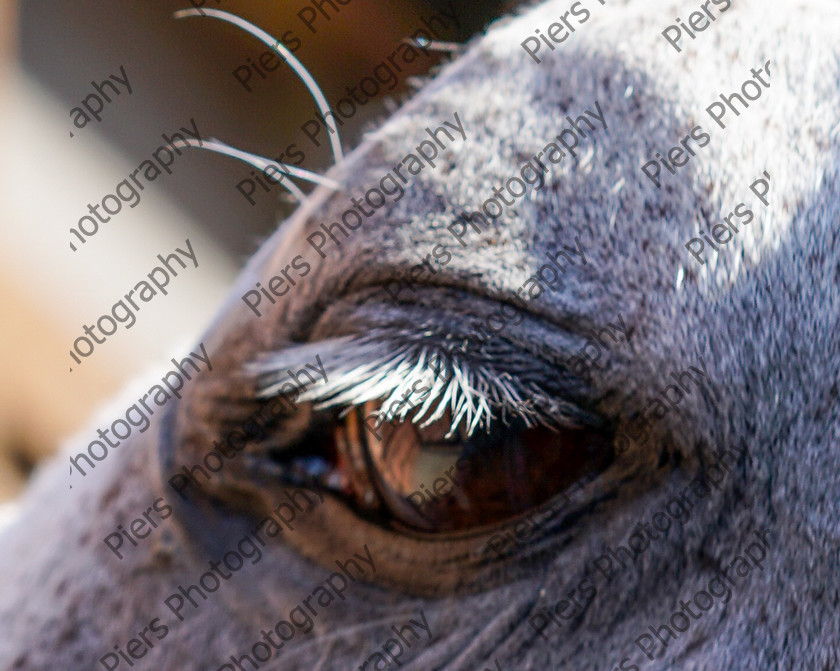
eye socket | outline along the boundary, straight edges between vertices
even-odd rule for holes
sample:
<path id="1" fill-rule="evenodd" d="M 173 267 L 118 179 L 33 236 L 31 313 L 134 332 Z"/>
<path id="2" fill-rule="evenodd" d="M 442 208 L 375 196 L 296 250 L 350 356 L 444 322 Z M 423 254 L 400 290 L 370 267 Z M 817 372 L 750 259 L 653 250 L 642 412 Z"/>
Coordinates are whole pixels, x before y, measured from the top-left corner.
<path id="1" fill-rule="evenodd" d="M 413 423 L 410 416 L 403 421 L 388 421 L 380 425 L 369 421 L 380 409 L 377 402 L 368 402 L 341 414 L 331 413 L 314 421 L 318 430 L 309 433 L 305 451 L 291 450 L 274 457 L 283 462 L 286 482 L 319 487 L 343 499 L 355 513 L 382 526 L 408 532 L 437 533 L 465 531 L 500 523 L 526 512 L 563 492 L 580 478 L 602 471 L 613 458 L 612 437 L 597 429 L 540 426 L 530 427 L 521 419 L 491 422 L 488 428 L 467 435 L 461 425 L 453 431 L 449 411 L 428 426 Z"/>

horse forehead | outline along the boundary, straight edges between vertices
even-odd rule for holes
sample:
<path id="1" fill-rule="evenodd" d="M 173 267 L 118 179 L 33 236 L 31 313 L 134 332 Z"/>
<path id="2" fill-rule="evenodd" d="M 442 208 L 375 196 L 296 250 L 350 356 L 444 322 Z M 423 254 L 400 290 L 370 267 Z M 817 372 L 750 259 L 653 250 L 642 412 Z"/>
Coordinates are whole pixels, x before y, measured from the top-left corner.
<path id="1" fill-rule="evenodd" d="M 818 55 L 822 48 L 811 32 L 825 32 L 811 15 L 795 26 L 782 26 L 784 12 L 767 18 L 765 6 L 754 3 L 730 10 L 714 38 L 683 53 L 668 53 L 652 62 L 649 54 L 669 48 L 656 30 L 649 5 L 596 13 L 562 51 L 546 52 L 542 64 L 533 63 L 519 43 L 557 11 L 558 3 L 550 3 L 502 25 L 373 135 L 362 149 L 335 170 L 347 191 L 332 198 L 323 213 L 299 225 L 304 238 L 323 222 L 338 221 L 352 194 L 359 198 L 383 179 L 437 129 L 460 122 L 467 137 L 446 142 L 438 157 L 404 185 L 405 196 L 379 210 L 335 252 L 339 256 L 366 264 L 373 254 L 394 263 L 414 264 L 441 242 L 453 251 L 450 272 L 480 272 L 487 284 L 513 290 L 546 260 L 546 254 L 580 239 L 593 261 L 585 276 L 600 287 L 673 287 L 695 279 L 700 294 L 730 289 L 744 274 L 773 255 L 789 240 L 791 224 L 807 203 L 807 196 L 820 190 L 836 139 L 837 64 L 826 59 L 803 62 L 800 54 L 807 39 Z M 510 178 L 520 178 L 523 165 L 542 154 L 548 184 L 539 190 L 532 187 L 483 229 L 457 241 L 448 227 L 462 213 L 481 212 L 496 187 L 503 191 Z M 737 115 L 729 110 L 721 129 L 706 109 L 755 79 L 754 69 L 770 86 L 748 87 L 748 93 L 761 95 Z M 659 188 L 643 174 L 642 165 L 686 144 L 695 154 L 672 175 L 662 166 Z M 578 146 L 556 164 L 547 159 L 561 132 L 578 126 Z M 716 252 L 712 230 L 729 217 L 737 232 Z M 741 226 L 730 216 L 741 203 L 755 215 L 749 224 Z M 692 240 L 705 251 L 702 265 L 685 247 Z M 711 139 L 702 147 L 689 136 L 697 127 Z M 656 6 L 653 17 L 670 16 L 665 9 Z M 780 42 L 778 30 L 790 37 Z M 837 26 L 836 13 L 827 22 Z"/>

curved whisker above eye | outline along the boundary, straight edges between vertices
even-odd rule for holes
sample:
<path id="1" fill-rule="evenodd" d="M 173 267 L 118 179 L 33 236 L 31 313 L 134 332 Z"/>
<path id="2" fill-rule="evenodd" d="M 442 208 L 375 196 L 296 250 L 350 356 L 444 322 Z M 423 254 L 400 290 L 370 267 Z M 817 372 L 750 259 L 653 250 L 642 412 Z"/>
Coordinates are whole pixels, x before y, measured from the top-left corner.
<path id="1" fill-rule="evenodd" d="M 182 9 L 174 13 L 175 19 L 197 16 L 207 16 L 228 22 L 244 30 L 254 36 L 272 49 L 288 63 L 303 82 L 314 98 L 321 114 L 325 116 L 330 111 L 325 96 L 310 73 L 303 65 L 281 42 L 253 24 L 229 12 L 213 9 Z M 330 142 L 336 164 L 340 163 L 343 159 L 343 153 L 337 129 L 334 134 L 330 134 Z"/>
<path id="2" fill-rule="evenodd" d="M 428 50 L 457 55 L 463 53 L 466 49 L 466 45 L 460 43 L 448 41 L 430 40 L 426 38 L 418 38 L 414 39 L 409 37 L 403 39 L 403 43 L 413 46 L 422 50 Z"/>
<path id="3" fill-rule="evenodd" d="M 187 139 L 186 143 L 192 147 L 205 149 L 240 160 L 262 170 L 272 167 L 295 177 L 330 188 L 336 191 L 341 191 L 342 187 L 339 183 L 317 173 L 266 158 L 253 153 L 235 148 L 215 138 L 210 138 L 200 141 Z M 284 175 L 277 180 L 292 191 L 293 190 L 283 182 Z M 300 190 L 296 189 L 292 193 L 297 196 Z"/>
<path id="4" fill-rule="evenodd" d="M 188 145 L 192 147 L 204 149 L 232 157 L 254 166 L 263 170 L 269 166 L 285 166 L 285 164 L 280 164 L 262 159 L 262 164 L 254 159 L 261 158 L 229 146 L 216 140 L 209 139 L 200 141 L 187 141 Z M 305 193 L 295 184 L 290 179 L 285 181 L 282 177 L 277 181 L 285 188 L 301 203 L 305 201 L 307 197 Z"/>

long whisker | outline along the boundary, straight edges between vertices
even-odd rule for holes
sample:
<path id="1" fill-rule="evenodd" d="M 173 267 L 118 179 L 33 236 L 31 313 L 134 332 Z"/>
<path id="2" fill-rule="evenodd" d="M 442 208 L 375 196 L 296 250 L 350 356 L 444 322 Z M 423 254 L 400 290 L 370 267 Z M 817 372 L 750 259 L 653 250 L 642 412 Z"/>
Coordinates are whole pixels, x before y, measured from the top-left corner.
<path id="1" fill-rule="evenodd" d="M 315 100 L 323 117 L 330 111 L 325 97 L 314 79 L 308 71 L 292 53 L 278 40 L 274 39 L 271 35 L 249 22 L 231 13 L 221 10 L 201 8 L 203 9 L 188 9 L 180 10 L 174 13 L 174 18 L 182 18 L 194 16 L 208 16 L 231 23 L 253 35 L 278 53 L 294 70 L 305 84 Z M 337 128 L 335 134 L 330 134 L 330 142 L 336 164 L 340 163 L 343 159 L 343 154 Z"/>
<path id="2" fill-rule="evenodd" d="M 204 148 L 237 158 L 263 170 L 270 166 L 276 166 L 289 175 L 311 182 L 323 185 L 336 191 L 341 191 L 342 187 L 339 183 L 317 173 L 266 158 L 243 150 L 237 149 L 215 138 L 199 140 L 187 139 L 186 141 L 191 147 Z M 279 180 L 288 175 L 284 174 Z"/>
<path id="3" fill-rule="evenodd" d="M 200 144 L 197 140 L 184 140 L 189 146 L 208 150 L 232 157 L 242 161 L 260 169 L 264 170 L 269 166 L 274 166 L 278 168 L 289 168 L 292 166 L 286 166 L 243 151 L 236 149 L 216 140 L 208 139 L 202 140 Z M 281 177 L 278 181 L 300 202 L 306 201 L 306 195 L 291 179 L 285 180 Z"/>
<path id="4" fill-rule="evenodd" d="M 443 41 L 436 41 L 423 38 L 414 39 L 409 37 L 403 39 L 402 42 L 411 46 L 416 47 L 422 50 L 428 50 L 453 54 L 458 54 L 462 53 L 466 50 L 466 46 L 460 43 Z"/>

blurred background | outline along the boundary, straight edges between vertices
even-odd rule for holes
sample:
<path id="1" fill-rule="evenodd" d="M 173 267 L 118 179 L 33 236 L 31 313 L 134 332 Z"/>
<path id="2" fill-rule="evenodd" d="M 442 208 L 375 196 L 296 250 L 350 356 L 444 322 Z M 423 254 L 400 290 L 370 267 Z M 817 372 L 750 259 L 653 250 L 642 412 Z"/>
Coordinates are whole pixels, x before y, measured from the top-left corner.
<path id="1" fill-rule="evenodd" d="M 162 144 L 161 133 L 171 134 L 194 119 L 203 138 L 214 137 L 247 151 L 274 159 L 294 145 L 306 155 L 302 167 L 322 174 L 333 162 L 325 131 L 319 148 L 300 129 L 316 110 L 313 100 L 289 67 L 261 56 L 268 48 L 250 35 L 225 22 L 206 17 L 174 19 L 172 13 L 191 6 L 187 0 L 108 1 L 78 0 L 32 0 L 19 4 L 0 0 L 0 231 L 0 296 L 3 326 L 0 339 L 0 503 L 17 497 L 34 467 L 72 433 L 89 424 L 91 416 L 128 381 L 184 355 L 212 317 L 239 269 L 264 239 L 294 207 L 281 187 L 256 191 L 248 201 L 236 185 L 250 176 L 250 165 L 200 149 L 183 150 L 171 170 L 147 185 L 136 208 L 124 208 L 73 253 L 70 228 Z M 462 43 L 516 6 L 516 0 L 446 0 L 291 0 L 261 3 L 238 0 L 192 0 L 240 16 L 282 40 L 314 75 L 331 106 L 398 49 L 401 42 L 429 23 L 439 31 L 441 40 Z M 189 237 L 200 265 L 172 281 L 169 294 L 142 305 L 132 329 L 121 328 L 71 372 L 70 348 L 85 324 L 92 324 L 157 265 L 156 256 L 183 245 Z M 346 152 L 414 90 L 419 80 L 449 59 L 445 52 L 436 52 L 405 65 L 394 90 L 379 93 L 340 128 Z M 96 118 L 84 124 L 82 101 L 113 74 L 122 79 L 122 67 L 131 86 L 131 95 L 121 83 Z M 445 16 L 454 9 L 460 25 Z"/>

